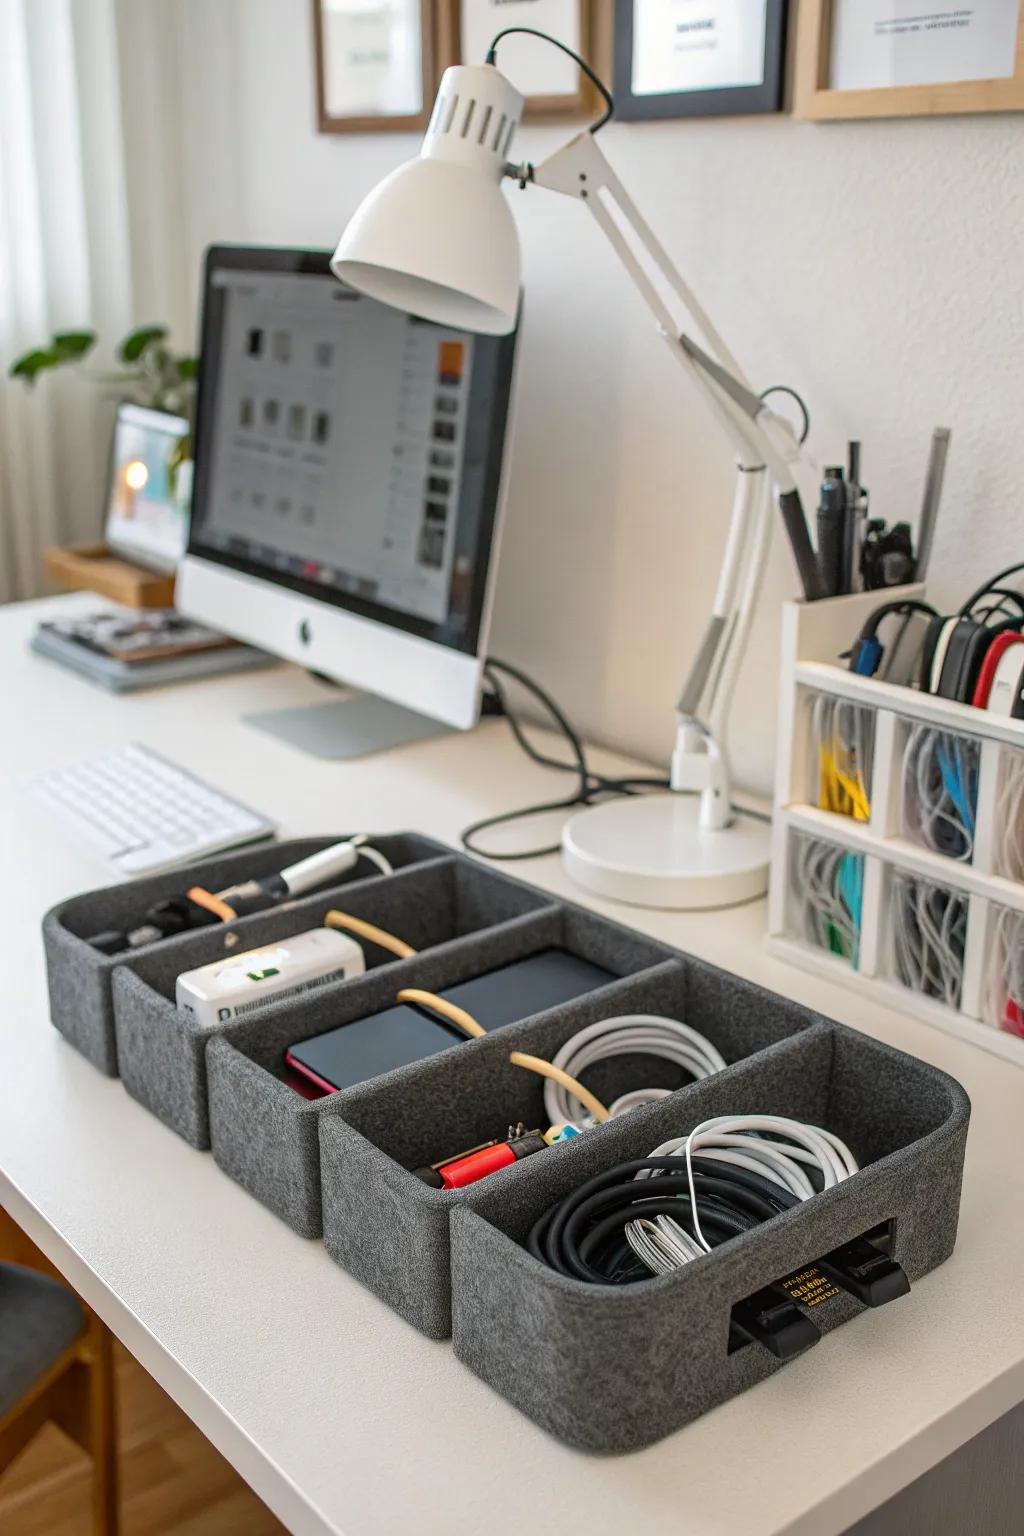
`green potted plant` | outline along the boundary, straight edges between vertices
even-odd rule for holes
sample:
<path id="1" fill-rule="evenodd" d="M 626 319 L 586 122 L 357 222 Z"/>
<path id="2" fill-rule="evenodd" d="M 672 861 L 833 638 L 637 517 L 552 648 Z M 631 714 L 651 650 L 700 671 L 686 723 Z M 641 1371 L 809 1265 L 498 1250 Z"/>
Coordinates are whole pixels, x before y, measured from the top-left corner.
<path id="1" fill-rule="evenodd" d="M 139 404 L 191 418 L 197 362 L 194 357 L 178 354 L 168 344 L 169 329 L 165 326 L 154 324 L 137 328 L 122 340 L 116 350 L 117 359 L 123 366 L 119 371 L 90 374 L 98 383 L 117 386 L 124 395 Z M 45 345 L 26 352 L 9 366 L 9 377 L 21 379 L 33 388 L 42 376 L 58 368 L 82 362 L 98 344 L 97 334 L 89 329 L 55 333 Z M 173 477 L 191 457 L 192 447 L 190 434 L 178 446 L 170 469 Z"/>

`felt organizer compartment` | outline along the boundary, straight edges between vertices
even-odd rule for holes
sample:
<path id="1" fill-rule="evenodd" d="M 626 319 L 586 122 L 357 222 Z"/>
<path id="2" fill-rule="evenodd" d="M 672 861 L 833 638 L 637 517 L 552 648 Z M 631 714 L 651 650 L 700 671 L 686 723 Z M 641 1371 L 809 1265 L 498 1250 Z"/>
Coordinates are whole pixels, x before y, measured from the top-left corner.
<path id="1" fill-rule="evenodd" d="M 615 982 L 518 1024 L 506 1026 L 406 1072 L 356 1086 L 331 1098 L 320 1118 L 323 1236 L 331 1256 L 424 1334 L 447 1339 L 451 1331 L 450 1212 L 463 1204 L 471 1208 L 497 1177 L 514 1190 L 531 1187 L 549 1165 L 571 1155 L 576 1140 L 556 1144 L 462 1190 L 440 1190 L 425 1183 L 411 1171 L 502 1136 L 519 1121 L 529 1130 L 548 1126 L 552 1118 L 545 1110 L 545 1080 L 508 1060 L 515 1049 L 550 1060 L 572 1036 L 593 1023 L 627 1015 L 648 1014 L 681 1020 L 703 1034 L 729 1064 L 769 1051 L 777 1042 L 814 1025 L 814 1016 L 799 1007 L 696 961 L 679 957 Z M 593 1063 L 582 1074 L 585 1085 L 607 1106 L 625 1092 L 650 1086 L 690 1093 L 692 1076 L 682 1065 L 632 1053 Z M 579 1140 L 602 1140 L 618 1119 L 587 1131 Z"/>
<path id="2" fill-rule="evenodd" d="M 192 933 L 145 949 L 131 965 L 116 966 L 113 976 L 114 1015 L 120 1076 L 128 1092 L 198 1149 L 209 1148 L 205 1043 L 231 1021 L 206 1026 L 175 1005 L 176 980 L 181 973 L 236 953 L 286 939 L 321 925 L 332 908 L 394 933 L 420 951 L 433 948 L 517 909 L 522 898 L 495 889 L 486 900 L 479 891 L 469 900 L 462 896 L 451 856 L 399 869 L 392 875 L 374 874 L 356 883 L 335 886 L 277 908 Z M 395 962 L 394 954 L 362 938 L 367 971 Z M 320 989 L 331 993 L 351 983 L 339 980 Z M 268 1003 L 253 1014 L 254 1023 L 266 1017 Z M 309 993 L 298 1001 L 308 1007 Z"/>
<path id="3" fill-rule="evenodd" d="M 393 1006 L 400 989 L 414 986 L 434 993 L 550 948 L 560 948 L 618 974 L 641 971 L 664 960 L 669 952 L 660 945 L 578 909 L 546 905 L 544 896 L 527 886 L 490 873 L 467 860 L 457 862 L 459 881 L 472 885 L 479 901 L 487 890 L 503 892 L 498 925 L 289 1004 L 267 1009 L 249 1021 L 228 1026 L 207 1045 L 207 1072 L 212 1152 L 220 1167 L 303 1236 L 318 1237 L 322 1232 L 321 1179 L 318 1122 L 345 1093 L 307 1101 L 286 1080 L 285 1052 L 297 1042 Z M 460 1040 L 431 1060 L 402 1067 L 375 1079 L 380 1083 L 412 1080 L 435 1062 L 449 1062 L 475 1044 Z M 513 898 L 520 903 L 519 916 L 508 913 L 507 904 Z M 507 1039 L 518 1026 L 507 1025 L 496 1033 Z"/>
<path id="4" fill-rule="evenodd" d="M 451 1212 L 452 1332 L 457 1357 L 545 1430 L 574 1446 L 591 1451 L 631 1451 L 650 1444 L 779 1369 L 782 1363 L 756 1344 L 730 1349 L 731 1310 L 765 1286 L 805 1271 L 836 1248 L 868 1233 L 915 1280 L 948 1258 L 955 1244 L 969 1102 L 959 1085 L 935 1069 L 841 1026 L 822 1023 L 739 1065 L 578 1137 L 549 1159 L 542 1154 L 491 1176 Z M 593 1177 L 721 1113 L 784 1115 L 825 1127 L 846 1140 L 862 1167 L 858 1174 L 665 1276 L 623 1287 L 591 1285 L 563 1276 L 531 1256 L 523 1244 L 533 1223 L 556 1202 Z M 810 1315 L 824 1334 L 865 1310 L 850 1294 L 830 1286 Z M 803 1367 L 828 1371 L 827 1337 Z"/>
<path id="5" fill-rule="evenodd" d="M 71 898 L 50 910 L 42 922 L 52 1024 L 100 1070 L 114 1077 L 118 1072 L 112 991 L 112 974 L 119 964 L 131 965 L 158 948 L 168 953 L 189 942 L 189 934 L 164 940 L 157 946 L 146 946 L 106 956 L 86 941 L 95 933 L 139 927 L 147 910 L 154 904 L 197 885 L 213 891 L 223 889 L 239 880 L 267 876 L 331 845 L 338 837 L 321 837 L 257 845 L 145 879 L 122 883 Z M 396 868 L 450 851 L 442 845 L 414 833 L 380 837 L 374 843 Z M 378 873 L 369 862 L 360 859 L 344 884 Z"/>

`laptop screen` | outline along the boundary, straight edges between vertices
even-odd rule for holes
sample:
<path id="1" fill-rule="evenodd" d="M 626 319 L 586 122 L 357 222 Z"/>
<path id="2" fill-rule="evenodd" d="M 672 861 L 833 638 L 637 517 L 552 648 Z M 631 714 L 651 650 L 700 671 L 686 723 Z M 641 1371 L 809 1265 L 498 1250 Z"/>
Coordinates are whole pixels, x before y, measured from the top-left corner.
<path id="1" fill-rule="evenodd" d="M 191 464 L 186 454 L 189 424 L 185 418 L 124 402 L 118 408 L 113 440 L 105 538 L 112 551 L 151 569 L 172 574 L 186 550 L 191 493 Z"/>

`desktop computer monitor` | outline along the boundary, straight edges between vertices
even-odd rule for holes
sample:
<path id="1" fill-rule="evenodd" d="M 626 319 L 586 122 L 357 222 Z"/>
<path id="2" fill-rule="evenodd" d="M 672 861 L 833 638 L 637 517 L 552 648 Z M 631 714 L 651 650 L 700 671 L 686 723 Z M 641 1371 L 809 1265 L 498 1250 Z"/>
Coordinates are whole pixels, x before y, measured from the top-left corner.
<path id="1" fill-rule="evenodd" d="M 467 729 L 476 722 L 500 522 L 503 468 L 516 336 L 486 337 L 427 322 L 355 293 L 330 274 L 328 252 L 224 247 L 207 252 L 197 401 L 193 501 L 188 550 L 179 575 L 178 605 L 184 613 L 364 693 L 326 709 L 257 717 L 254 721 L 325 756 L 347 756 L 435 732 L 440 724 Z"/>

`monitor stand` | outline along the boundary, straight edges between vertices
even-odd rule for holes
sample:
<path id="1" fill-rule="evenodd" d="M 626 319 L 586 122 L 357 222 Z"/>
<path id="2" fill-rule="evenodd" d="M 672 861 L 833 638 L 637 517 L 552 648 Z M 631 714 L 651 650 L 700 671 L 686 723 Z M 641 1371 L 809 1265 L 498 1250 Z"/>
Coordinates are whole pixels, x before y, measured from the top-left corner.
<path id="1" fill-rule="evenodd" d="M 244 721 L 311 756 L 326 760 L 353 759 L 437 735 L 450 733 L 451 728 L 435 720 L 372 694 L 354 692 L 324 704 L 248 713 L 242 716 Z"/>

